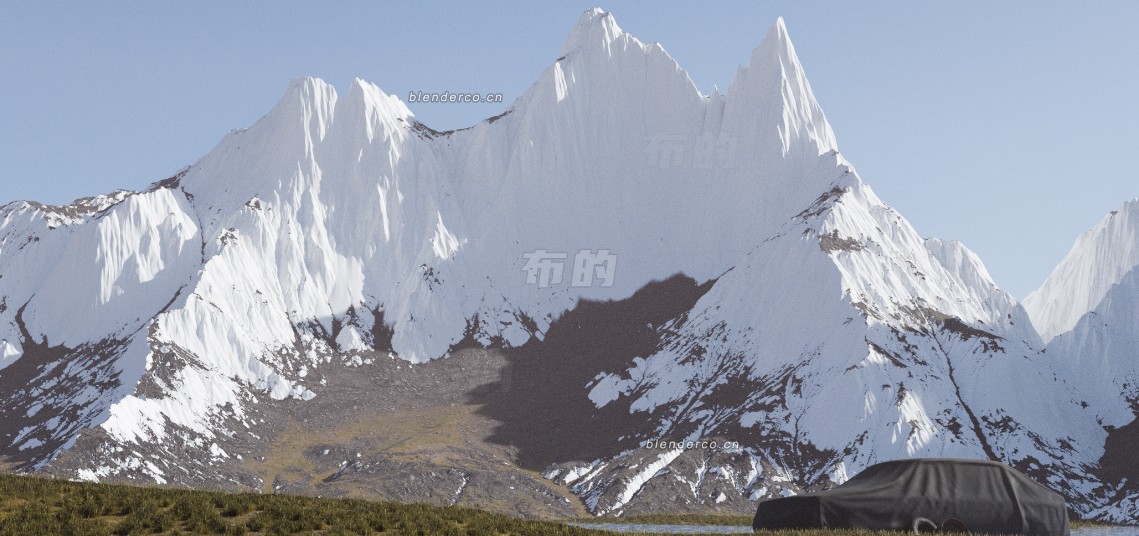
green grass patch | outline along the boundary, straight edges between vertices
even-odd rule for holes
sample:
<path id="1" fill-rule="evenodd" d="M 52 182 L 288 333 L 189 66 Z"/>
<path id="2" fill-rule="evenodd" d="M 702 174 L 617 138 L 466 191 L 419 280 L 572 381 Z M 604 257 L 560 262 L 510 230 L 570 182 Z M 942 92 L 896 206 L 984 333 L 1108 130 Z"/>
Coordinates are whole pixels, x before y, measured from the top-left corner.
<path id="1" fill-rule="evenodd" d="M 1117 524 L 1093 521 L 1070 519 L 1069 524 L 1071 529 L 1099 528 L 1122 526 Z"/>
<path id="2" fill-rule="evenodd" d="M 524 520 L 472 509 L 349 499 L 330 499 L 300 496 L 247 493 L 227 493 L 167 488 L 72 482 L 20 475 L 0 474 L 0 534 L 140 535 L 145 534 L 359 534 L 457 536 L 472 535 L 595 535 L 603 533 L 566 526 L 560 523 Z"/>

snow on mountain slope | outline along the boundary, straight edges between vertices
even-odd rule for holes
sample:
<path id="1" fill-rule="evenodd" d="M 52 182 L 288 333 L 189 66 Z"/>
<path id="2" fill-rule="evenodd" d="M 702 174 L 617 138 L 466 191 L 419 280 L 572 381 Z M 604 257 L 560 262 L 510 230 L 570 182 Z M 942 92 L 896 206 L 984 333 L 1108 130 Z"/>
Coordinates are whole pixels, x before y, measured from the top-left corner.
<path id="1" fill-rule="evenodd" d="M 714 437 L 740 440 L 796 475 L 808 475 L 799 483 L 805 487 L 839 474 L 853 474 L 872 463 L 906 457 L 994 458 L 1006 461 L 1068 493 L 1077 509 L 1087 510 L 1099 483 L 1081 474 L 1103 454 L 1104 432 L 1033 349 L 1039 342 L 1020 305 L 994 285 L 977 259 L 959 244 L 919 238 L 907 221 L 880 201 L 837 157 L 829 172 L 836 185 L 775 236 L 763 242 L 714 284 L 689 313 L 668 328 L 660 352 L 637 360 L 624 372 L 598 375 L 588 396 L 600 406 L 619 401 L 635 412 L 659 416 L 655 437 L 682 442 Z"/>
<path id="2" fill-rule="evenodd" d="M 1077 384 L 1085 400 L 1092 405 L 1105 425 L 1120 426 L 1134 419 L 1133 405 L 1139 401 L 1139 363 L 1135 358 L 1139 317 L 1139 199 L 1125 203 L 1120 209 L 1111 212 L 1093 228 L 1080 236 L 1068 254 L 1041 287 L 1024 301 L 1042 335 L 1048 338 L 1047 352 L 1070 383 Z"/>
<path id="3" fill-rule="evenodd" d="M 463 339 L 516 346 L 537 335 L 580 298 L 621 298 L 651 281 L 682 272 L 703 280 L 724 272 L 754 238 L 767 235 L 825 187 L 807 172 L 820 152 L 833 148 L 833 135 L 812 96 L 781 21 L 768 34 L 728 96 L 700 94 L 686 74 L 659 45 L 646 45 L 621 31 L 609 14 L 594 9 L 582 15 L 553 65 L 504 114 L 463 131 L 439 133 L 419 123 L 399 100 L 358 79 L 342 99 L 332 87 L 316 79 L 296 79 L 276 107 L 249 129 L 229 134 L 214 150 L 182 174 L 91 216 L 69 216 L 87 205 L 55 208 L 16 204 L 5 208 L 3 312 L 5 364 L 15 361 L 29 339 L 70 346 L 129 334 L 148 337 L 149 347 L 119 364 L 123 389 L 140 382 L 164 387 L 160 395 L 107 395 L 113 404 L 92 421 L 118 441 L 160 440 L 171 423 L 210 437 L 220 407 L 240 422 L 244 386 L 267 391 L 274 399 L 311 397 L 303 372 L 339 353 L 376 348 L 416 363 L 441 356 Z M 563 278 L 536 284 L 526 276 L 527 255 L 553 251 L 567 263 L 581 252 L 612 255 L 610 275 L 598 282 L 570 263 Z M 67 322 L 78 302 L 93 321 Z M 64 266 L 58 276 L 43 266 Z M 23 319 L 28 338 L 16 328 Z"/>
<path id="4" fill-rule="evenodd" d="M 783 67 L 791 43 L 775 29 L 752 61 L 765 69 L 767 85 L 715 100 L 700 95 L 686 75 L 659 46 L 648 46 L 621 32 L 609 14 L 594 10 L 585 14 L 563 46 L 563 56 L 499 119 L 457 133 L 434 133 L 417 123 L 402 103 L 357 80 L 345 101 L 320 80 L 297 81 L 274 111 L 250 130 L 235 134 L 186 174 L 183 183 L 203 221 L 203 235 L 214 238 L 234 229 L 232 266 L 276 268 L 251 280 L 281 282 L 283 304 L 262 316 L 282 318 L 285 310 L 299 319 L 339 317 L 351 304 L 382 304 L 393 322 L 395 353 L 414 362 L 439 356 L 462 337 L 467 320 L 478 314 L 484 326 L 506 322 L 510 326 L 481 334 L 484 342 L 498 335 L 517 345 L 530 335 L 512 311 L 525 311 L 541 327 L 580 296 L 626 296 L 649 280 L 682 271 L 706 279 L 723 270 L 743 246 L 704 239 L 717 234 L 763 235 L 789 215 L 783 200 L 813 198 L 821 185 L 790 179 L 803 162 L 785 163 L 777 135 L 815 142 L 811 154 L 834 143 L 818 107 L 781 113 L 781 101 L 762 117 L 771 126 L 751 132 L 722 125 L 715 112 L 729 103 L 755 111 L 768 107 L 787 79 L 802 81 L 796 60 Z M 560 252 L 606 249 L 619 255 L 620 270 L 611 287 L 535 288 L 522 277 L 525 252 L 544 250 Z M 269 341 L 288 338 L 287 322 L 260 332 Z M 226 257 L 229 250 L 211 242 L 206 257 Z M 711 144 L 707 162 L 694 162 L 701 144 Z M 804 82 L 792 96 L 814 103 Z M 431 270 L 439 288 L 426 284 L 420 270 Z M 318 231 L 290 238 L 291 228 Z M 248 233 L 256 233 L 255 246 L 243 246 Z M 245 209 L 257 198 L 265 208 Z M 281 260 L 302 263 L 282 270 Z M 319 253 L 319 264 L 304 257 Z M 657 220 L 668 214 L 667 227 Z"/>
<path id="5" fill-rule="evenodd" d="M 1094 309 L 1085 314 L 1072 329 L 1053 338 L 1047 347 L 1047 353 L 1058 360 L 1057 369 L 1066 372 L 1070 382 L 1078 385 L 1084 399 L 1094 407 L 1105 425 L 1118 426 L 1128 423 L 1135 418 L 1134 408 L 1139 401 L 1139 329 L 1139 268 L 1134 268 L 1110 287 Z"/>
<path id="6" fill-rule="evenodd" d="M 0 213 L 0 240 L 4 244 L 0 293 L 11 311 L 5 311 L 11 320 L 20 307 L 27 307 L 22 318 L 32 333 L 48 335 L 51 343 L 72 345 L 101 339 L 110 334 L 122 335 L 136 330 L 166 305 L 170 297 L 189 281 L 200 255 L 198 228 L 193 218 L 187 215 L 188 202 L 166 189 L 136 194 L 122 192 L 65 207 L 48 207 L 22 201 L 5 206 Z M 1 337 L 18 351 L 19 342 L 14 321 L 0 328 L 6 330 Z"/>
<path id="7" fill-rule="evenodd" d="M 1032 318 L 1035 326 L 1046 342 L 1074 327 L 1086 313 L 1095 309 L 1113 287 L 1139 264 L 1139 198 L 1124 204 L 1120 209 L 1112 212 L 1094 227 L 1080 236 L 1069 252 L 1041 286 L 1024 299 L 1024 306 Z"/>
<path id="8" fill-rule="evenodd" d="M 12 203 L 0 209 L 0 333 L 0 343 L 6 355 L 0 363 L 0 390 L 5 398 L 2 416 L 5 451 L 18 459 L 39 461 L 71 443 L 82 429 L 107 419 L 109 405 L 132 392 L 147 363 L 147 327 L 153 317 L 170 307 L 172 301 L 190 282 L 201 256 L 198 226 L 187 212 L 186 200 L 165 189 L 157 188 L 140 194 L 122 192 L 81 200 L 68 207 L 50 207 L 26 202 Z"/>

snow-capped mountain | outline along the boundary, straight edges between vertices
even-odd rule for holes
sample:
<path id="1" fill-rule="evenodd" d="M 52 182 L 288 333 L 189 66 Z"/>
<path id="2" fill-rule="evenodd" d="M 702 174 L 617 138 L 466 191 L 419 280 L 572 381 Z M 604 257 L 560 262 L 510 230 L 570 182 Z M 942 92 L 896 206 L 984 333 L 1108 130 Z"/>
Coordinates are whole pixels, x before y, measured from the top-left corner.
<path id="1" fill-rule="evenodd" d="M 1080 236 L 1071 250 L 1041 287 L 1025 299 L 1025 306 L 1042 333 L 1052 335 L 1047 346 L 1047 353 L 1056 360 L 1073 382 L 1083 381 L 1083 397 L 1097 409 L 1100 420 L 1111 426 L 1121 426 L 1131 421 L 1139 399 L 1139 362 L 1137 350 L 1139 346 L 1139 198 L 1124 204 L 1120 209 L 1111 212 L 1092 229 Z"/>
<path id="2" fill-rule="evenodd" d="M 232 133 L 196 164 L 142 192 L 119 191 L 58 208 L 20 201 L 0 208 L 0 450 L 17 468 L 74 477 L 337 494 L 356 493 L 503 509 L 504 500 L 523 515 L 627 513 L 675 508 L 747 511 L 758 497 L 832 485 L 872 463 L 898 457 L 955 456 L 1002 459 L 1067 494 L 1077 511 L 1107 517 L 1134 516 L 1134 507 L 1111 500 L 1124 488 L 1098 469 L 1108 441 L 1104 406 L 1085 393 L 1100 386 L 1047 350 L 1024 308 L 994 284 L 980 261 L 960 243 L 924 238 L 878 198 L 843 157 L 780 19 L 724 94 L 704 95 L 660 45 L 640 43 L 600 9 L 582 14 L 553 63 L 504 113 L 465 130 L 438 132 L 421 123 L 399 99 L 357 79 L 344 96 L 317 78 L 295 79 L 274 109 L 250 128 Z M 1070 327 L 1047 283 L 1032 313 L 1047 339 Z M 1077 292 L 1108 295 L 1125 277 L 1104 271 L 1104 279 Z M 1113 407 L 1114 427 L 1131 422 Z M 680 448 L 645 447 L 662 439 Z M 1120 297 L 1119 311 L 1138 310 Z"/>
<path id="3" fill-rule="evenodd" d="M 958 243 L 921 239 L 901 216 L 885 205 L 854 175 L 836 170 L 835 187 L 724 274 L 684 317 L 667 326 L 659 351 L 634 361 L 627 370 L 597 376 L 589 395 L 596 404 L 624 403 L 631 411 L 660 416 L 654 434 L 683 441 L 711 437 L 743 438 L 769 461 L 794 470 L 803 486 L 843 479 L 878 461 L 911 457 L 991 458 L 1004 460 L 1074 498 L 1096 493 L 1099 482 L 1082 474 L 1097 463 L 1106 434 L 1036 351 L 1039 341 L 1022 308 L 990 280 L 979 260 Z"/>
<path id="4" fill-rule="evenodd" d="M 1095 414 L 1097 422 L 1110 431 L 1099 470 L 1106 480 L 1137 480 L 1135 446 L 1139 424 L 1135 419 L 1139 406 L 1139 252 L 1139 198 L 1111 212 L 1093 228 L 1079 237 L 1069 252 L 1041 287 L 1025 299 L 1025 306 L 1042 333 L 1050 337 L 1045 352 L 1055 367 Z M 1116 508 L 1104 508 L 1100 516 L 1117 522 L 1132 522 L 1139 502 L 1139 494 L 1131 490 L 1121 494 Z"/>

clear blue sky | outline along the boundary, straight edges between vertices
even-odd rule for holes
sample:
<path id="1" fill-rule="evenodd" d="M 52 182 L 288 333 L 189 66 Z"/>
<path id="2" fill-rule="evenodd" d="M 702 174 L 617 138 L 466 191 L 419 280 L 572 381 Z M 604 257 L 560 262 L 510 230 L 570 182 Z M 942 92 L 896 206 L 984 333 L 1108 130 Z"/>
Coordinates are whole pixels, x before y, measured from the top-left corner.
<path id="1" fill-rule="evenodd" d="M 118 188 L 139 189 L 199 159 L 232 128 L 249 126 L 272 107 L 293 76 L 317 75 L 343 90 L 356 75 L 406 99 L 408 90 L 502 92 L 503 105 L 412 104 L 414 114 L 439 130 L 467 126 L 504 110 L 555 57 L 567 32 L 582 11 L 596 4 L 613 13 L 622 28 L 643 40 L 661 42 L 705 93 L 715 84 L 723 90 L 777 17 L 783 15 L 814 89 L 837 134 L 839 146 L 881 198 L 899 210 L 924 235 L 961 240 L 982 257 L 999 285 L 1020 298 L 1039 285 L 1081 232 L 1139 191 L 1139 2 L 1054 3 L 1004 2 L 927 3 L 907 2 L 746 2 L 703 5 L 691 2 L 493 2 L 489 3 L 143 2 L 81 3 L 13 1 L 0 3 L 0 203 L 25 198 L 56 204 Z"/>

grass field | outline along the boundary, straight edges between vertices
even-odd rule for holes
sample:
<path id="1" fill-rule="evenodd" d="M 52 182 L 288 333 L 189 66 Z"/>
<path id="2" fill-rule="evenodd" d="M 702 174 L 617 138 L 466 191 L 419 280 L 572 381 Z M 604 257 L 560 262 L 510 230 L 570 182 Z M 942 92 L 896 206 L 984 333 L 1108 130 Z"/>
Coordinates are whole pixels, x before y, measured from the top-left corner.
<path id="1" fill-rule="evenodd" d="M 586 535 L 599 533 L 551 522 L 531 521 L 465 508 L 390 503 L 351 499 L 327 499 L 297 496 L 246 493 L 236 494 L 190 490 L 72 482 L 0 473 L 0 534 L 26 535 L 81 534 L 298 534 L 483 535 Z"/>
<path id="2" fill-rule="evenodd" d="M 577 536 L 613 534 L 567 526 L 557 522 L 526 520 L 474 509 L 347 499 L 334 499 L 289 495 L 219 492 L 64 481 L 22 475 L 0 474 L 0 535 L 43 535 L 228 534 L 365 534 L 443 536 L 460 535 L 556 535 Z M 626 518 L 594 518 L 574 520 L 581 522 L 720 525 L 750 525 L 750 516 L 662 515 L 637 515 Z M 865 535 L 874 533 L 843 531 L 804 530 L 778 532 L 778 536 L 808 536 Z M 1091 525 L 1074 521 L 1073 527 Z"/>

